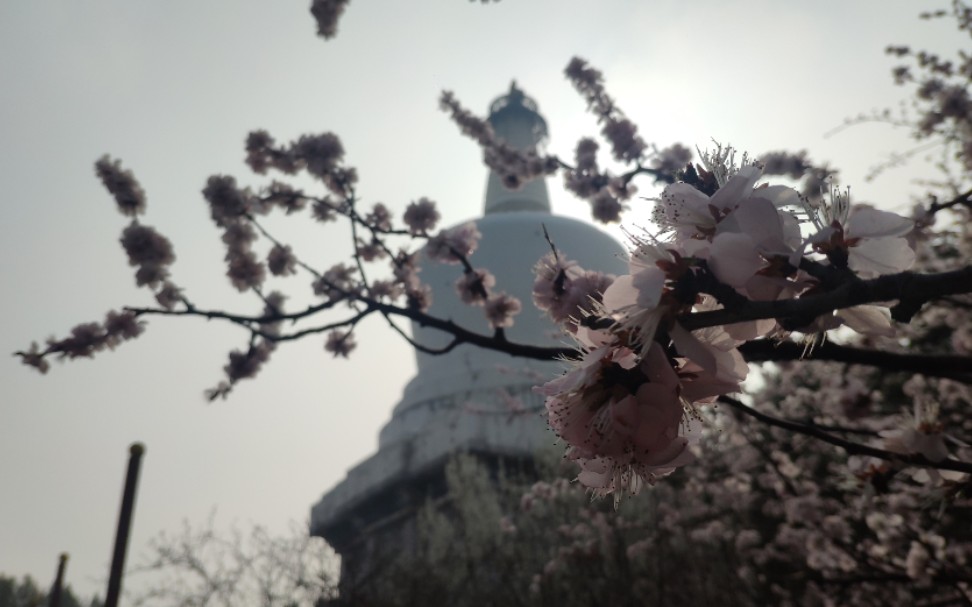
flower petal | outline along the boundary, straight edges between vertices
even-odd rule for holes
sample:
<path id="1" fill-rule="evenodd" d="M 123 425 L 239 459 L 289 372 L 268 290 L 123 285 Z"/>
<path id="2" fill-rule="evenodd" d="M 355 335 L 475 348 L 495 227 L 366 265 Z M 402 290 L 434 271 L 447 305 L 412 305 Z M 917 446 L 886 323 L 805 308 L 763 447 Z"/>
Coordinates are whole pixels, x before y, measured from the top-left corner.
<path id="1" fill-rule="evenodd" d="M 902 236 L 912 230 L 914 224 L 911 220 L 891 212 L 883 211 L 865 206 L 855 206 L 851 212 L 845 226 L 845 233 L 848 238 L 873 238 L 893 236 Z"/>
<path id="2" fill-rule="evenodd" d="M 890 274 L 899 272 L 909 269 L 915 261 L 915 253 L 905 238 L 869 238 L 861 241 L 855 246 L 850 247 L 848 263 L 849 267 L 863 277 L 867 278 L 883 274 Z"/>
<path id="3" fill-rule="evenodd" d="M 895 332 L 891 325 L 889 309 L 881 306 L 861 305 L 841 310 L 837 313 L 845 324 L 858 333 L 863 335 L 882 336 L 893 336 Z"/>
<path id="4" fill-rule="evenodd" d="M 719 281 L 735 288 L 742 288 L 751 277 L 765 265 L 761 256 L 757 253 L 753 240 L 749 235 L 741 233 L 724 233 L 718 235 L 713 239 L 709 253 L 708 266 Z"/>

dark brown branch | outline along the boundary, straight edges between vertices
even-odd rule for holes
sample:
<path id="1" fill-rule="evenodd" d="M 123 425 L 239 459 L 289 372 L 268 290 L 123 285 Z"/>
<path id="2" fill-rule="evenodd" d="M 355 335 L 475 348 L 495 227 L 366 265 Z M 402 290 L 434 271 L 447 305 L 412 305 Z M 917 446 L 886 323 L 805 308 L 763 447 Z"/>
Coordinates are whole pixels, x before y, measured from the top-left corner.
<path id="1" fill-rule="evenodd" d="M 503 333 L 488 335 L 471 331 L 451 321 L 440 319 L 419 311 L 377 301 L 369 298 L 359 297 L 358 301 L 366 307 L 350 318 L 313 328 L 282 335 L 278 335 L 253 328 L 255 324 L 302 319 L 322 310 L 327 309 L 344 300 L 332 300 L 316 306 L 312 306 L 301 312 L 268 316 L 249 316 L 237 315 L 217 310 L 202 310 L 194 308 L 183 310 L 169 310 L 162 308 L 124 307 L 138 316 L 151 315 L 176 316 L 197 316 L 209 319 L 222 319 L 244 327 L 263 338 L 277 342 L 293 341 L 309 334 L 318 333 L 356 322 L 371 313 L 378 312 L 384 315 L 408 318 L 421 326 L 438 329 L 453 336 L 452 343 L 440 349 L 422 347 L 423 351 L 432 354 L 443 354 L 464 343 L 506 353 L 512 356 L 541 360 L 553 360 L 559 358 L 575 358 L 578 350 L 569 347 L 557 348 L 510 342 Z M 419 345 L 411 341 L 413 346 Z"/>
<path id="2" fill-rule="evenodd" d="M 809 354 L 803 345 L 791 341 L 775 342 L 764 339 L 744 343 L 738 348 L 748 362 L 761 362 L 770 361 L 777 362 L 802 360 L 809 361 L 829 361 L 877 367 L 885 371 L 921 374 L 932 377 L 946 378 L 965 383 L 972 383 L 972 357 L 953 355 L 934 355 L 906 354 L 844 346 L 829 341 L 815 346 Z"/>
<path id="3" fill-rule="evenodd" d="M 903 322 L 909 321 L 925 303 L 946 296 L 972 292 L 972 265 L 952 271 L 930 274 L 907 272 L 882 276 L 872 279 L 847 282 L 828 292 L 810 295 L 797 299 L 766 301 L 747 301 L 727 309 L 686 314 L 678 318 L 683 327 L 689 330 L 761 319 L 800 319 L 808 323 L 819 316 L 829 314 L 836 310 L 878 302 L 899 301 L 891 310 L 893 319 Z"/>
<path id="4" fill-rule="evenodd" d="M 931 217 L 941 210 L 949 209 L 953 207 L 961 205 L 966 207 L 970 210 L 972 210 L 972 189 L 967 191 L 956 196 L 952 199 L 943 203 L 933 202 L 929 207 L 927 211 Z"/>
<path id="5" fill-rule="evenodd" d="M 896 463 L 935 469 L 949 470 L 972 474 L 972 463 L 948 459 L 936 463 L 918 454 L 900 454 L 844 439 L 833 435 L 818 427 L 775 417 L 757 410 L 731 397 L 721 396 L 718 401 L 769 426 L 780 428 L 796 434 L 805 435 L 841 448 L 850 455 L 857 455 L 868 456 Z"/>

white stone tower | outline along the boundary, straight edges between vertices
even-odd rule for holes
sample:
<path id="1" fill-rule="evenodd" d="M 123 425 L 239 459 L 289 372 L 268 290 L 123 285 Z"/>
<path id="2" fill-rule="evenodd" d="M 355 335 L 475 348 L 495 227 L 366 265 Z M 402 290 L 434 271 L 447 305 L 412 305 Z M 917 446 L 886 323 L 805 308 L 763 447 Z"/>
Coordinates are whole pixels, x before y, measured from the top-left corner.
<path id="1" fill-rule="evenodd" d="M 357 465 L 312 508 L 311 533 L 326 538 L 342 557 L 342 578 L 363 576 L 378 549 L 408 550 L 416 509 L 444 488 L 444 467 L 450 455 L 461 451 L 492 459 L 525 460 L 555 440 L 542 417 L 542 401 L 531 389 L 563 368 L 558 362 L 519 359 L 464 344 L 441 356 L 416 352 L 418 373 L 407 385 L 391 419 L 380 432 L 378 452 Z M 496 289 L 517 296 L 525 307 L 506 334 L 511 341 L 544 346 L 562 346 L 566 341 L 556 326 L 532 306 L 532 265 L 550 250 L 543 234 L 544 225 L 556 246 L 584 267 L 619 274 L 626 272 L 623 248 L 616 240 L 588 223 L 551 214 L 547 185 L 541 177 L 510 191 L 492 170 L 488 176 L 483 217 L 474 220 L 483 237 L 470 261 L 474 267 L 486 267 L 497 277 Z M 491 103 L 489 120 L 498 137 L 521 149 L 537 149 L 544 141 L 548 131 L 535 103 L 513 84 L 509 93 Z M 420 278 L 433 289 L 431 314 L 480 333 L 491 334 L 481 308 L 462 304 L 453 286 L 461 271 L 460 267 L 423 260 Z M 412 334 L 419 343 L 433 347 L 445 345 L 450 339 L 444 332 L 412 325 Z"/>

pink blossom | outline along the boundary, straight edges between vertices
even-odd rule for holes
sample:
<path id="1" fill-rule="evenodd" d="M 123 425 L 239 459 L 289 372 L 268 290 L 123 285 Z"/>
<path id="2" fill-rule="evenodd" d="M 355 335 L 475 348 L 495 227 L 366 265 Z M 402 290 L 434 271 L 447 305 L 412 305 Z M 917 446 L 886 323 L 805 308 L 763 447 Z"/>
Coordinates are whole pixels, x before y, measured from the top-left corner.
<path id="1" fill-rule="evenodd" d="M 104 349 L 107 344 L 107 337 L 101 325 L 97 323 L 82 323 L 72 328 L 70 337 L 60 340 L 48 340 L 48 345 L 63 357 L 71 358 L 86 357 L 92 357 L 95 353 Z"/>
<path id="2" fill-rule="evenodd" d="M 496 284 L 496 279 L 488 270 L 480 268 L 472 271 L 463 273 L 455 284 L 456 289 L 462 301 L 467 304 L 474 305 L 484 305 L 489 297 L 489 290 Z"/>
<path id="3" fill-rule="evenodd" d="M 613 100 L 606 92 L 603 85 L 603 75 L 580 57 L 573 57 L 565 69 L 565 74 L 577 90 L 585 99 L 602 124 L 602 134 L 611 143 L 613 156 L 619 161 L 636 162 L 642 158 L 647 145 L 637 132 L 637 126 L 622 114 Z"/>
<path id="4" fill-rule="evenodd" d="M 402 285 L 396 281 L 386 280 L 377 280 L 371 282 L 369 289 L 369 293 L 372 298 L 379 299 L 384 299 L 388 301 L 395 301 L 404 293 L 404 289 Z"/>
<path id="5" fill-rule="evenodd" d="M 574 331 L 579 320 L 596 307 L 597 303 L 601 301 L 603 293 L 614 280 L 614 276 L 596 272 L 583 270 L 576 262 L 565 259 L 563 252 L 549 253 L 539 260 L 532 270 L 536 276 L 532 291 L 534 305 L 547 313 L 556 323 L 564 323 L 567 330 Z"/>
<path id="6" fill-rule="evenodd" d="M 765 210 L 767 203 L 772 211 L 781 207 L 801 204 L 802 199 L 796 191 L 784 186 L 754 186 L 763 173 L 755 164 L 736 169 L 729 164 L 718 170 L 724 181 L 711 197 L 687 183 L 679 182 L 667 186 L 656 203 L 653 213 L 653 220 L 662 230 L 672 233 L 684 246 L 693 240 L 711 240 L 717 232 L 717 227 L 735 211 L 744 208 L 753 201 L 763 201 L 757 215 L 749 223 L 746 230 L 731 220 L 720 231 L 741 232 L 756 229 L 773 229 L 785 219 Z M 764 235 L 753 233 L 754 244 L 763 247 L 771 246 Z M 777 234 L 778 240 L 783 240 L 781 234 Z M 792 229 L 787 233 L 792 236 Z"/>
<path id="7" fill-rule="evenodd" d="M 45 353 L 40 351 L 38 344 L 36 342 L 32 342 L 30 349 L 26 352 L 21 351 L 16 353 L 21 357 L 21 362 L 26 365 L 33 367 L 38 370 L 41 374 L 46 374 L 50 367 L 50 365 L 44 357 Z"/>
<path id="8" fill-rule="evenodd" d="M 334 133 L 323 133 L 315 135 L 302 135 L 291 147 L 292 153 L 302 162 L 308 173 L 327 182 L 332 178 L 344 154 L 344 150 L 339 138 Z"/>
<path id="9" fill-rule="evenodd" d="M 312 0 L 310 11 L 315 19 L 318 30 L 318 35 L 326 39 L 334 37 L 337 32 L 337 22 L 348 4 L 349 0 Z"/>
<path id="10" fill-rule="evenodd" d="M 422 235 L 426 234 L 435 227 L 440 218 L 440 215 L 436 208 L 435 203 L 427 198 L 422 198 L 409 204 L 403 216 L 403 220 L 412 234 L 418 235 Z"/>
<path id="11" fill-rule="evenodd" d="M 692 459 L 688 446 L 690 436 L 684 432 L 682 400 L 679 395 L 679 379 L 660 346 L 653 342 L 642 361 L 632 368 L 626 354 L 629 350 L 605 345 L 588 352 L 573 371 L 541 388 L 549 397 L 546 404 L 550 426 L 570 446 L 568 457 L 577 461 L 582 468 L 577 480 L 600 495 L 617 492 L 637 493 L 644 482 L 651 483 Z"/>
<path id="12" fill-rule="evenodd" d="M 268 360 L 275 347 L 274 343 L 264 340 L 250 346 L 245 352 L 238 350 L 232 351 L 229 356 L 229 363 L 223 368 L 231 384 L 241 379 L 252 378 L 256 376 L 262 367 Z"/>
<path id="13" fill-rule="evenodd" d="M 123 215 L 134 217 L 145 212 L 146 204 L 146 198 L 145 193 L 131 171 L 122 168 L 120 160 L 113 160 L 106 154 L 95 163 L 95 170 L 100 180 L 115 200 L 119 210 Z"/>
<path id="14" fill-rule="evenodd" d="M 547 311 L 556 310 L 556 312 L 550 312 L 551 316 L 555 321 L 559 322 L 571 314 L 573 310 L 564 313 L 562 303 L 568 291 L 571 280 L 579 276 L 583 271 L 575 261 L 565 259 L 561 251 L 548 253 L 533 266 L 535 279 L 532 291 L 534 304 L 541 310 Z"/>
<path id="15" fill-rule="evenodd" d="M 942 424 L 938 419 L 938 407 L 917 399 L 914 406 L 914 414 L 912 418 L 905 419 L 902 425 L 896 429 L 881 432 L 883 446 L 886 450 L 898 453 L 913 454 L 919 454 L 933 462 L 940 462 L 948 458 L 948 450 L 945 444 L 945 437 Z"/>
<path id="16" fill-rule="evenodd" d="M 429 239 L 425 249 L 426 255 L 433 260 L 449 264 L 458 264 L 462 258 L 468 258 L 476 249 L 481 235 L 474 223 L 470 222 L 453 228 L 440 231 L 437 235 Z"/>
<path id="17" fill-rule="evenodd" d="M 221 175 L 210 176 L 202 192 L 210 207 L 211 217 L 218 227 L 224 227 L 235 222 L 248 211 L 251 205 L 251 193 L 247 190 L 242 190 L 237 187 L 235 178 L 231 176 Z"/>
<path id="18" fill-rule="evenodd" d="M 273 276 L 284 276 L 296 273 L 296 268 L 297 260 L 292 251 L 289 245 L 276 244 L 271 250 L 268 255 L 267 262 L 267 266 Z"/>
<path id="19" fill-rule="evenodd" d="M 591 199 L 592 211 L 592 217 L 596 220 L 603 223 L 615 223 L 620 221 L 622 212 L 626 209 L 617 199 L 606 190 L 602 190 Z"/>
<path id="20" fill-rule="evenodd" d="M 231 254 L 248 250 L 258 236 L 256 231 L 249 222 L 241 221 L 234 221 L 226 225 L 221 238 Z"/>
<path id="21" fill-rule="evenodd" d="M 672 175 L 682 170 L 691 162 L 693 156 L 692 151 L 680 144 L 676 143 L 669 147 L 660 150 L 652 159 L 651 164 L 654 169 Z"/>
<path id="22" fill-rule="evenodd" d="M 485 313 L 491 327 L 496 328 L 504 328 L 513 326 L 514 322 L 513 317 L 521 312 L 522 306 L 519 299 L 505 293 L 501 293 L 491 297 L 485 302 Z"/>
<path id="23" fill-rule="evenodd" d="M 303 210 L 306 205 L 307 199 L 301 190 L 279 181 L 273 181 L 266 191 L 265 197 L 267 205 L 275 204 L 285 211 L 287 215 Z"/>
<path id="24" fill-rule="evenodd" d="M 109 311 L 104 322 L 105 338 L 106 345 L 110 348 L 113 348 L 123 341 L 133 339 L 141 334 L 144 330 L 144 321 L 139 321 L 134 312 L 128 311 L 117 312 L 113 311 Z"/>
<path id="25" fill-rule="evenodd" d="M 342 299 L 355 290 L 355 280 L 356 271 L 353 267 L 340 263 L 334 265 L 315 281 L 313 288 L 314 293 L 332 299 Z"/>
<path id="26" fill-rule="evenodd" d="M 405 292 L 407 303 L 407 307 L 422 312 L 427 312 L 432 302 L 432 289 L 427 285 L 420 283 L 415 283 L 411 284 L 407 284 L 405 288 Z"/>
<path id="27" fill-rule="evenodd" d="M 826 254 L 830 259 L 842 263 L 864 278 L 872 278 L 879 275 L 895 273 L 906 270 L 912 266 L 915 260 L 915 253 L 905 237 L 915 226 L 911 220 L 893 213 L 878 210 L 866 205 L 851 206 L 848 192 L 833 191 L 830 204 L 822 203 L 807 206 L 807 210 L 818 231 L 810 237 L 810 241 L 816 251 Z"/>
<path id="28" fill-rule="evenodd" d="M 341 357 L 348 358 L 350 353 L 355 349 L 356 344 L 351 331 L 344 331 L 334 330 L 329 333 L 324 347 L 326 351 L 332 353 L 334 357 Z"/>
<path id="29" fill-rule="evenodd" d="M 148 265 L 166 266 L 172 263 L 175 257 L 170 241 L 150 226 L 146 226 L 133 222 L 123 230 L 120 241 L 129 259 L 129 264 L 133 266 Z"/>
<path id="30" fill-rule="evenodd" d="M 252 288 L 259 287 L 264 282 L 266 275 L 265 267 L 261 262 L 257 260 L 256 255 L 251 251 L 240 251 L 228 257 L 228 268 L 226 274 L 235 288 L 242 292 Z"/>
<path id="31" fill-rule="evenodd" d="M 323 223 L 334 221 L 337 217 L 337 207 L 329 197 L 325 197 L 320 199 L 315 200 L 312 206 L 312 213 L 315 219 Z"/>
<path id="32" fill-rule="evenodd" d="M 365 241 L 359 238 L 357 241 L 356 255 L 366 262 L 370 262 L 375 260 L 384 258 L 387 254 L 385 249 L 379 239 L 374 238 L 369 241 Z"/>
<path id="33" fill-rule="evenodd" d="M 146 285 L 153 287 L 168 278 L 168 266 L 176 259 L 170 241 L 151 227 L 141 225 L 134 221 L 123 230 L 120 241 L 128 256 L 130 265 L 139 267 L 136 273 L 136 281 L 139 286 Z"/>
<path id="34" fill-rule="evenodd" d="M 370 212 L 365 215 L 364 220 L 365 224 L 378 231 L 385 232 L 392 230 L 391 214 L 388 208 L 383 203 L 376 203 Z"/>

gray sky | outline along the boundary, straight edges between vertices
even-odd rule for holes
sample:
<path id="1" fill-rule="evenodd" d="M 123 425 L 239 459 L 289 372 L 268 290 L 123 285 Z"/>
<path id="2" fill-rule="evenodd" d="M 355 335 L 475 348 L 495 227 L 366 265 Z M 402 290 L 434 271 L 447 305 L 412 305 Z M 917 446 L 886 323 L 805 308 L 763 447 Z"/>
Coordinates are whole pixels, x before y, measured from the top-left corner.
<path id="1" fill-rule="evenodd" d="M 575 53 L 605 72 L 609 90 L 649 141 L 705 146 L 712 138 L 754 152 L 801 148 L 841 169 L 856 198 L 903 211 L 908 205 L 915 169 L 903 169 L 869 184 L 862 177 L 886 152 L 908 146 L 906 134 L 882 125 L 864 125 L 828 139 L 822 135 L 851 114 L 897 104 L 904 91 L 892 86 L 884 46 L 900 42 L 947 52 L 961 41 L 947 24 L 918 21 L 916 14 L 948 3 L 877 0 L 764 1 L 508 0 L 487 6 L 462 0 L 355 0 L 348 9 L 335 41 L 317 39 L 305 0 L 287 3 L 229 0 L 149 2 L 56 0 L 0 2 L 0 224 L 1 348 L 9 353 L 126 304 L 149 305 L 151 294 L 137 289 L 117 241 L 124 221 L 93 174 L 93 162 L 107 151 L 133 169 L 149 196 L 147 222 L 166 234 L 176 247 L 175 279 L 198 305 L 252 312 L 262 307 L 252 297 L 239 295 L 223 277 L 222 246 L 199 191 L 212 173 L 232 173 L 249 185 L 264 183 L 243 165 L 242 139 L 253 128 L 265 128 L 283 142 L 306 132 L 336 131 L 361 177 L 359 192 L 366 202 L 384 201 L 397 213 L 423 194 L 439 202 L 447 224 L 479 215 L 486 176 L 478 150 L 438 111 L 437 96 L 446 87 L 479 113 L 515 79 L 538 103 L 551 129 L 550 150 L 570 159 L 575 139 L 598 130 L 561 72 Z M 363 326 L 352 361 L 332 360 L 319 339 L 280 348 L 258 381 L 242 383 L 228 401 L 206 404 L 201 392 L 218 382 L 227 351 L 244 343 L 245 335 L 226 326 L 189 319 L 154 319 L 141 338 L 94 360 L 57 365 L 44 378 L 7 355 L 0 362 L 0 572 L 51 581 L 60 551 L 71 553 L 67 579 L 86 596 L 104 589 L 129 442 L 147 444 L 131 549 L 136 561 L 148 539 L 187 520 L 201 524 L 214 508 L 221 523 L 260 523 L 278 531 L 307 518 L 310 506 L 354 464 L 376 450 L 377 434 L 415 368 L 412 353 L 378 321 Z M 345 231 L 281 219 L 269 222 L 273 229 L 298 241 L 307 260 L 326 267 L 348 256 Z M 587 217 L 587 210 L 550 183 L 555 212 Z"/>

